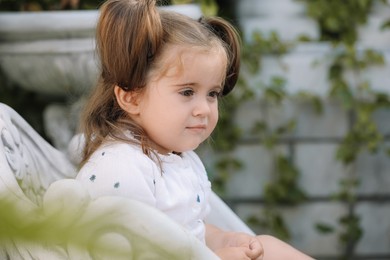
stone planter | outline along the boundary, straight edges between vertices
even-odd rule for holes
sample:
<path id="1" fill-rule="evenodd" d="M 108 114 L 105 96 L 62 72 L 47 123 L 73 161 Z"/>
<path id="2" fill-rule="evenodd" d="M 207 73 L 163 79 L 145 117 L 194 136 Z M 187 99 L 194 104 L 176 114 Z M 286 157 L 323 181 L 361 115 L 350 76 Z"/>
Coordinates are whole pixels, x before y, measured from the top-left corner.
<path id="1" fill-rule="evenodd" d="M 79 97 L 96 84 L 97 72 L 97 63 L 94 52 L 95 47 L 94 40 L 95 26 L 98 16 L 98 11 L 57 11 L 55 12 L 31 12 L 27 13 L 19 12 L 14 13 L 10 12 L 0 13 L 0 68 L 4 73 L 7 80 L 14 82 L 23 88 L 47 95 Z M 201 11 L 199 5 L 175 5 L 162 8 L 179 12 L 195 18 L 201 17 Z"/>

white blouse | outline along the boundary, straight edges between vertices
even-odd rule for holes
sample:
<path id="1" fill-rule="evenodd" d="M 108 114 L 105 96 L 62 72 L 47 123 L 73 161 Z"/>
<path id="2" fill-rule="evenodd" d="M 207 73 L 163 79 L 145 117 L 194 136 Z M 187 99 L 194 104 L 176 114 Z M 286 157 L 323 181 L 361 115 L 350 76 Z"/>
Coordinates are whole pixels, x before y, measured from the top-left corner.
<path id="1" fill-rule="evenodd" d="M 204 242 L 205 238 L 205 228 L 203 220 L 210 211 L 209 198 L 211 191 L 211 184 L 208 179 L 204 166 L 198 156 L 192 151 L 179 154 L 160 155 L 161 162 L 161 170 L 158 164 L 143 153 L 140 147 L 126 143 L 110 142 L 97 149 L 79 172 L 76 178 L 86 187 L 92 198 L 108 195 L 123 196 L 146 203 L 160 210 Z"/>

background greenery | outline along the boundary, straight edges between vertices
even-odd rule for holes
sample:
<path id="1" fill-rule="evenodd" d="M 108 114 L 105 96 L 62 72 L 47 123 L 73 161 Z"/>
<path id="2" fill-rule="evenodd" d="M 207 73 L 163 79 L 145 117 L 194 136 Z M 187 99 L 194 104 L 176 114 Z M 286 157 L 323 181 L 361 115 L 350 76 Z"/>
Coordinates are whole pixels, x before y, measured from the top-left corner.
<path id="1" fill-rule="evenodd" d="M 266 37 L 260 31 L 254 34 L 250 43 L 245 43 L 243 50 L 243 57 L 244 69 L 258 74 L 261 69 L 262 62 L 261 58 L 266 55 L 281 56 L 289 52 L 290 48 L 302 41 L 327 42 L 332 44 L 334 56 L 330 57 L 331 61 L 328 71 L 329 86 L 327 99 L 334 100 L 342 104 L 346 112 L 351 118 L 350 129 L 343 138 L 334 156 L 347 167 L 354 164 L 358 155 L 366 151 L 373 153 L 383 150 L 390 154 L 386 141 L 386 137 L 379 131 L 376 123 L 373 118 L 374 113 L 381 109 L 390 107 L 390 101 L 387 93 L 373 90 L 369 81 L 359 81 L 353 84 L 349 83 L 345 77 L 345 72 L 352 72 L 358 75 L 373 67 L 384 65 L 384 59 L 381 52 L 368 48 L 358 50 L 358 27 L 366 23 L 374 5 L 380 3 L 387 5 L 387 1 L 364 0 L 360 1 L 352 0 L 339 1 L 335 0 L 298 0 L 306 5 L 307 15 L 316 21 L 320 29 L 320 39 L 311 39 L 303 34 L 293 42 L 283 42 L 276 33 Z M 296 124 L 295 120 L 289 120 L 273 130 L 266 121 L 254 122 L 253 131 L 264 146 L 268 148 L 274 162 L 274 180 L 266 184 L 264 190 L 264 210 L 262 216 L 254 216 L 248 220 L 253 226 L 259 226 L 262 230 L 266 230 L 285 240 L 290 239 L 290 232 L 280 212 L 280 206 L 291 205 L 298 205 L 306 200 L 305 192 L 297 184 L 300 173 L 293 160 L 277 151 L 274 146 L 285 141 L 285 136 L 293 131 Z M 239 129 L 232 122 L 232 115 L 243 100 L 256 99 L 252 90 L 256 89 L 262 92 L 259 102 L 267 104 L 279 104 L 286 100 L 304 100 L 312 102 L 313 108 L 321 115 L 325 99 L 310 93 L 301 92 L 294 95 L 288 94 L 284 78 L 276 78 L 269 84 L 260 83 L 256 86 L 247 87 L 248 83 L 242 78 L 240 88 L 246 90 L 238 96 L 227 97 L 233 99 L 228 103 L 227 116 L 222 115 L 220 125 L 221 131 L 217 130 L 215 138 L 217 151 L 222 152 L 234 149 L 234 144 L 240 141 L 241 137 Z M 345 259 L 355 259 L 355 249 L 364 232 L 360 224 L 361 218 L 353 209 L 357 199 L 356 189 L 360 185 L 358 178 L 345 175 L 345 179 L 341 180 L 339 191 L 334 195 L 334 199 L 343 203 L 351 209 L 338 219 L 339 226 L 332 226 L 320 222 L 316 226 L 317 231 L 324 234 L 335 232 L 339 233 L 339 241 L 343 249 L 340 258 Z M 222 186 L 228 177 L 243 166 L 235 158 L 225 157 L 218 164 L 217 182 Z M 389 21 L 382 24 L 382 30 L 388 29 Z"/>

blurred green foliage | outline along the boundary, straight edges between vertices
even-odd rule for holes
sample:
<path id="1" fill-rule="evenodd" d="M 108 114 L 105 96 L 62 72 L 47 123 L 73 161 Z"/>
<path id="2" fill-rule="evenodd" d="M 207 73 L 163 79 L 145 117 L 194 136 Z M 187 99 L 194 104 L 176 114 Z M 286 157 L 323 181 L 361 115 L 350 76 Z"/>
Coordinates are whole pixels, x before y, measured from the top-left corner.
<path id="1" fill-rule="evenodd" d="M 306 3 L 308 15 L 316 20 L 319 26 L 321 35 L 320 41 L 331 41 L 335 43 L 343 42 L 349 44 L 353 44 L 356 42 L 358 35 L 358 26 L 365 24 L 372 9 L 374 4 L 377 2 L 381 2 L 382 4 L 386 4 L 386 0 L 342 0 L 344 1 L 336 0 L 297 0 Z"/>
<path id="2" fill-rule="evenodd" d="M 383 66 L 385 63 L 382 52 L 372 49 L 362 49 L 357 47 L 358 33 L 358 28 L 365 24 L 375 5 L 388 5 L 387 1 L 363 0 L 298 0 L 306 5 L 307 15 L 316 21 L 320 30 L 320 39 L 314 40 L 302 36 L 296 41 L 315 41 L 332 43 L 332 52 L 327 58 L 330 63 L 328 74 L 329 87 L 328 91 L 329 99 L 335 100 L 343 105 L 346 113 L 351 118 L 349 130 L 342 139 L 334 157 L 345 165 L 346 177 L 340 181 L 340 190 L 334 195 L 335 199 L 345 204 L 347 208 L 352 208 L 356 202 L 356 191 L 359 185 L 359 181 L 349 170 L 360 154 L 365 151 L 375 153 L 381 150 L 387 152 L 390 156 L 390 149 L 386 147 L 385 138 L 378 128 L 374 118 L 374 113 L 381 109 L 390 109 L 390 101 L 389 94 L 373 90 L 370 83 L 361 76 L 365 71 L 371 68 Z M 251 216 L 247 222 L 253 227 L 260 227 L 262 231 L 268 231 L 283 239 L 289 239 L 289 229 L 285 223 L 279 209 L 289 205 L 297 205 L 305 201 L 306 196 L 303 190 L 297 185 L 299 177 L 299 169 L 294 165 L 294 161 L 280 153 L 276 148 L 288 134 L 293 133 L 296 123 L 294 119 L 289 120 L 277 127 L 271 128 L 266 121 L 254 122 L 252 132 L 268 150 L 273 160 L 273 181 L 264 185 L 264 209 L 260 214 Z M 283 104 L 284 100 L 294 99 L 310 101 L 316 113 L 322 113 L 324 99 L 309 93 L 301 92 L 294 96 L 287 94 L 283 77 L 276 77 L 267 84 L 261 81 L 248 83 L 242 77 L 234 94 L 238 91 L 239 95 L 247 98 L 239 101 L 255 100 L 261 95 L 260 102 L 267 104 Z M 249 42 L 244 42 L 242 57 L 245 70 L 254 75 L 261 71 L 263 57 L 271 56 L 277 59 L 283 57 L 297 42 L 283 42 L 276 33 L 271 33 L 266 37 L 260 32 L 256 32 Z M 335 232 L 339 234 L 340 246 L 344 248 L 343 259 L 354 259 L 354 250 L 364 231 L 360 225 L 360 218 L 354 210 L 348 210 L 346 214 L 339 218 L 337 227 L 324 223 L 318 223 L 314 228 L 319 232 L 325 234 Z M 233 150 L 236 146 L 230 143 L 241 140 L 242 134 L 238 129 L 234 138 L 223 135 L 227 129 L 233 129 L 234 121 L 227 121 L 221 126 L 220 135 L 215 138 L 216 143 L 231 142 L 222 146 Z M 225 179 L 246 165 L 235 163 L 240 168 L 232 167 L 227 163 L 217 165 Z M 231 118 L 239 106 L 236 102 L 232 102 L 228 110 Z M 390 28 L 388 19 L 379 29 L 385 29 Z M 353 81 L 346 77 L 349 73 L 355 77 Z M 226 160 L 232 162 L 230 153 Z"/>

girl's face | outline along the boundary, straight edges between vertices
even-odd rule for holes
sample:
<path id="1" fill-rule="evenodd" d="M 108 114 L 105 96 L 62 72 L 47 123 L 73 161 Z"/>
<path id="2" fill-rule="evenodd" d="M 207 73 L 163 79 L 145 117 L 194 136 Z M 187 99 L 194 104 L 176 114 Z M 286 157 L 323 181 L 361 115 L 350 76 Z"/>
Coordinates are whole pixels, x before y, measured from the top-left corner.
<path id="1" fill-rule="evenodd" d="M 160 57 L 167 68 L 161 73 L 151 78 L 146 86 L 145 92 L 139 97 L 139 114 L 134 118 L 143 128 L 152 142 L 153 148 L 162 154 L 173 152 L 183 152 L 195 149 L 213 132 L 218 120 L 218 99 L 222 91 L 222 86 L 225 76 L 226 60 L 225 55 L 222 51 L 214 50 L 205 51 L 193 48 L 183 48 L 176 46 L 169 46 Z"/>

